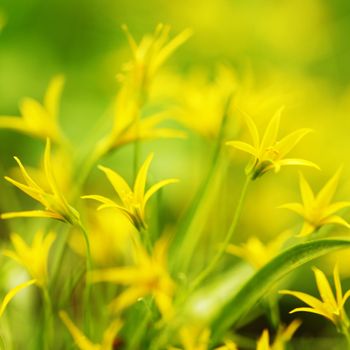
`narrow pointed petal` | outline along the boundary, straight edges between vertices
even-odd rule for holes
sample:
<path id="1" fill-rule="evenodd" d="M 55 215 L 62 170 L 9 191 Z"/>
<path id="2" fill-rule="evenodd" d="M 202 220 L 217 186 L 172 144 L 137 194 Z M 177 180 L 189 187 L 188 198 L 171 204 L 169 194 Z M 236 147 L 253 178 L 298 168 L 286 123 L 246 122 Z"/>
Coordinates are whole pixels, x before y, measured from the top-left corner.
<path id="1" fill-rule="evenodd" d="M 23 283 L 10 290 L 5 296 L 0 306 L 0 317 L 2 316 L 6 308 L 9 303 L 16 295 L 18 293 L 23 289 L 31 285 L 36 283 L 36 280 L 34 279 Z"/>
<path id="2" fill-rule="evenodd" d="M 328 216 L 332 215 L 337 212 L 345 208 L 350 207 L 350 202 L 344 201 L 340 202 L 338 202 L 330 204 L 325 210 L 324 212 L 324 216 Z"/>
<path id="3" fill-rule="evenodd" d="M 309 184 L 301 173 L 299 175 L 299 183 L 302 200 L 304 204 L 305 210 L 308 212 L 312 207 L 315 199 L 314 194 Z"/>
<path id="4" fill-rule="evenodd" d="M 339 216 L 333 215 L 335 216 L 331 216 L 321 221 L 323 225 L 330 224 L 335 224 L 343 226 L 349 229 L 350 228 L 350 224 L 342 218 Z"/>
<path id="5" fill-rule="evenodd" d="M 32 179 L 26 170 L 22 163 L 18 157 L 14 157 L 14 158 L 18 165 L 20 169 L 22 175 L 28 186 L 35 188 L 36 190 L 40 190 L 41 192 L 41 189 L 37 183 Z"/>
<path id="6" fill-rule="evenodd" d="M 252 155 L 252 156 L 256 157 L 258 156 L 258 152 L 257 151 L 254 147 L 247 143 L 239 141 L 230 141 L 225 143 L 227 144 L 225 145 L 231 146 L 237 149 Z"/>
<path id="7" fill-rule="evenodd" d="M 64 84 L 64 77 L 61 75 L 57 75 L 59 76 L 54 77 L 49 84 L 49 86 L 44 99 L 44 105 L 48 112 L 49 112 L 49 116 L 54 119 L 56 119 L 58 114 L 58 110 L 60 98 L 62 93 L 62 91 Z"/>
<path id="8" fill-rule="evenodd" d="M 318 206 L 321 208 L 325 208 L 328 206 L 332 199 L 335 193 L 339 180 L 341 172 L 341 167 L 335 174 L 326 184 L 318 194 L 316 198 Z"/>
<path id="9" fill-rule="evenodd" d="M 320 170 L 319 166 L 312 162 L 307 160 L 301 159 L 287 158 L 279 161 L 281 167 L 282 166 L 291 165 L 302 166 L 306 166 L 314 168 Z"/>
<path id="10" fill-rule="evenodd" d="M 125 284 L 125 285 L 134 283 L 139 281 L 142 277 L 142 271 L 140 271 L 136 268 L 132 267 L 120 267 L 118 268 L 114 268 L 106 269 L 91 271 L 88 277 L 89 282 L 91 283 L 106 282 L 110 282 L 120 284 Z"/>
<path id="11" fill-rule="evenodd" d="M 8 219 L 26 217 L 33 217 L 50 218 L 62 221 L 65 221 L 65 218 L 57 213 L 41 210 L 33 210 L 31 211 L 24 211 L 14 212 L 4 213 L 0 215 L 1 219 Z"/>
<path id="12" fill-rule="evenodd" d="M 335 319 L 333 318 L 332 314 L 328 312 L 324 312 L 318 309 L 315 309 L 307 307 L 299 307 L 301 308 L 296 308 L 290 311 L 289 313 L 292 314 L 298 312 L 305 312 L 317 314 L 322 316 L 328 319 L 332 322 L 335 323 Z"/>
<path id="13" fill-rule="evenodd" d="M 333 277 L 336 293 L 336 297 L 338 308 L 342 308 L 343 299 L 343 295 L 342 288 L 339 275 L 339 271 L 338 264 L 335 264 L 335 266 L 333 272 Z"/>
<path id="14" fill-rule="evenodd" d="M 102 349 L 104 350 L 113 349 L 113 344 L 116 336 L 119 332 L 123 326 L 123 322 L 119 319 L 115 319 L 106 330 L 103 335 Z"/>
<path id="15" fill-rule="evenodd" d="M 61 319 L 67 328 L 74 340 L 76 344 L 80 350 L 99 350 L 100 347 L 92 343 L 82 332 L 71 320 L 66 312 L 60 310 L 59 315 Z"/>
<path id="16" fill-rule="evenodd" d="M 105 173 L 105 174 L 120 198 L 123 203 L 125 207 L 129 207 L 129 202 L 133 195 L 132 191 L 126 181 L 118 174 L 111 169 L 103 166 L 99 166 L 98 168 Z"/>
<path id="17" fill-rule="evenodd" d="M 25 185 L 9 177 L 5 176 L 5 180 L 9 182 L 13 185 L 18 188 L 29 196 L 38 201 L 42 203 L 46 206 L 47 205 L 46 201 L 44 204 L 43 201 L 43 191 L 40 189 L 39 189 Z"/>
<path id="18" fill-rule="evenodd" d="M 281 107 L 275 114 L 269 123 L 264 134 L 260 147 L 260 153 L 264 152 L 267 148 L 273 146 L 276 142 L 279 129 L 280 123 L 281 114 L 284 108 L 285 107 Z"/>
<path id="19" fill-rule="evenodd" d="M 244 119 L 249 131 L 251 137 L 253 142 L 253 145 L 255 149 L 259 149 L 260 140 L 259 133 L 256 126 L 255 122 L 253 120 L 248 114 L 244 113 Z"/>
<path id="20" fill-rule="evenodd" d="M 348 290 L 345 294 L 342 300 L 342 302 L 340 306 L 340 307 L 344 307 L 345 304 L 348 299 L 349 299 L 350 295 L 350 290 Z"/>
<path id="21" fill-rule="evenodd" d="M 283 158 L 299 143 L 301 139 L 309 133 L 312 132 L 312 129 L 308 129 L 304 128 L 306 129 L 300 129 L 293 132 L 283 138 L 279 141 L 277 143 L 275 147 L 279 152 L 280 153 L 280 157 Z"/>
<path id="22" fill-rule="evenodd" d="M 154 156 L 152 152 L 146 159 L 140 169 L 137 175 L 134 186 L 134 194 L 137 202 L 139 203 L 143 203 L 146 183 L 148 173 L 151 162 Z"/>
<path id="23" fill-rule="evenodd" d="M 290 341 L 293 336 L 300 326 L 301 326 L 302 322 L 302 321 L 298 319 L 294 319 L 284 330 L 283 333 L 283 337 L 284 341 Z"/>
<path id="24" fill-rule="evenodd" d="M 150 187 L 148 191 L 146 193 L 144 198 L 143 207 L 144 208 L 150 198 L 158 191 L 163 187 L 167 185 L 172 184 L 179 182 L 179 180 L 174 178 L 173 179 L 169 179 L 163 180 L 157 183 Z"/>
<path id="25" fill-rule="evenodd" d="M 271 348 L 269 342 L 270 341 L 269 337 L 269 333 L 267 329 L 265 329 L 262 334 L 258 341 L 256 350 L 271 350 Z"/>
<path id="26" fill-rule="evenodd" d="M 285 203 L 287 204 L 280 205 L 278 208 L 291 210 L 292 211 L 303 217 L 304 217 L 305 213 L 304 211 L 304 207 L 299 203 Z"/>
<path id="27" fill-rule="evenodd" d="M 337 308 L 337 303 L 330 285 L 324 273 L 319 269 L 314 267 L 313 270 L 320 295 L 324 303 L 330 305 L 335 311 Z"/>
<path id="28" fill-rule="evenodd" d="M 294 296 L 302 301 L 313 309 L 317 310 L 324 313 L 327 313 L 328 311 L 324 304 L 318 299 L 312 296 L 302 292 L 286 290 L 283 290 L 279 292 L 281 294 Z"/>
<path id="29" fill-rule="evenodd" d="M 0 128 L 5 129 L 10 129 L 18 131 L 23 132 L 25 133 L 27 130 L 26 124 L 25 123 L 21 117 L 4 116 L 0 116 Z"/>

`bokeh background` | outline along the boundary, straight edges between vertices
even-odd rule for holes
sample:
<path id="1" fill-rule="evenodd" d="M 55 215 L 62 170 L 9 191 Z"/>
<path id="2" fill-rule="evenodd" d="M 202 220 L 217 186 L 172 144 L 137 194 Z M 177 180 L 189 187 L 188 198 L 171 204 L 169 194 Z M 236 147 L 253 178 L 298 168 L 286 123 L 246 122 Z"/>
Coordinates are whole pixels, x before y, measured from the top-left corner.
<path id="1" fill-rule="evenodd" d="M 239 86 L 237 104 L 254 117 L 259 125 L 264 126 L 275 110 L 282 105 L 286 106 L 282 121 L 281 135 L 300 127 L 309 127 L 316 130 L 296 148 L 295 155 L 316 162 L 323 171 L 305 170 L 306 176 L 316 191 L 342 164 L 344 168 L 337 199 L 346 200 L 350 199 L 350 2 L 345 0 L 209 0 L 148 1 L 126 0 L 49 0 L 1 0 L 0 5 L 0 115 L 18 115 L 18 101 L 26 95 L 41 100 L 50 78 L 60 72 L 67 77 L 61 106 L 60 119 L 66 133 L 79 148 L 93 135 L 99 122 L 108 111 L 119 86 L 116 75 L 131 55 L 121 25 L 126 23 L 136 39 L 153 31 L 158 22 L 170 24 L 174 33 L 190 27 L 194 34 L 170 59 L 154 87 L 154 96 L 165 101 L 175 100 L 188 90 L 179 88 L 197 76 L 208 83 L 214 78 L 219 64 L 231 66 Z M 253 234 L 267 240 L 289 227 L 301 224 L 299 218 L 276 207 L 281 204 L 299 199 L 297 170 L 283 170 L 278 176 L 271 174 L 254 183 L 246 205 L 237 242 L 245 240 L 247 236 Z M 162 176 L 178 176 L 182 180 L 178 191 L 172 193 L 178 212 L 187 205 L 208 164 L 205 151 L 207 142 L 190 130 L 188 140 L 168 140 L 148 142 L 142 151 L 156 150 L 155 166 Z M 34 162 L 41 153 L 42 143 L 7 130 L 0 130 L 0 160 L 6 169 L 12 162 L 12 155 L 19 154 L 29 162 Z M 232 192 L 232 198 L 223 199 L 227 204 L 220 214 L 216 209 L 208 212 L 208 221 L 224 217 L 230 212 L 241 183 L 246 157 L 234 151 L 231 155 L 238 162 L 228 170 L 233 184 L 227 186 Z M 122 174 L 129 174 L 128 149 L 110 157 L 108 162 L 120 165 Z M 344 276 L 350 273 L 349 263 L 338 254 Z M 305 270 L 305 279 L 310 280 L 311 272 Z"/>

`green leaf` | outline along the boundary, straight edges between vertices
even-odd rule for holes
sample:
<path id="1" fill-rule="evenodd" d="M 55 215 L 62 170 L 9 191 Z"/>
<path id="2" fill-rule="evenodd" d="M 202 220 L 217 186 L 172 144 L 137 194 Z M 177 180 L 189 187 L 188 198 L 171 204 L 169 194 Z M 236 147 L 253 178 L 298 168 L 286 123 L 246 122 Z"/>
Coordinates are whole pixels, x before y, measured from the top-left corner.
<path id="1" fill-rule="evenodd" d="M 215 339 L 219 339 L 228 329 L 234 327 L 240 320 L 244 316 L 251 310 L 262 297 L 264 297 L 279 280 L 300 266 L 314 259 L 336 250 L 350 247 L 350 239 L 336 238 L 338 239 L 322 239 L 299 244 L 284 251 L 277 256 L 262 268 L 250 276 L 247 274 L 248 278 L 241 279 L 241 286 L 237 289 L 237 281 L 233 281 L 225 274 L 212 283 L 197 291 L 188 301 L 183 309 L 185 313 L 183 319 L 206 322 L 212 324 L 212 333 Z"/>

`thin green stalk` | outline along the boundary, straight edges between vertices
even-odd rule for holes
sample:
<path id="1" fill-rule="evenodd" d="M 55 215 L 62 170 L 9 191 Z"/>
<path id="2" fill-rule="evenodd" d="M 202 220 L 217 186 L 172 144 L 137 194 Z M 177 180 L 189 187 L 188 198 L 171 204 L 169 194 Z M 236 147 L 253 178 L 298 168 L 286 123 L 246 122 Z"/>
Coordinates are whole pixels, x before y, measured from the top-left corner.
<path id="1" fill-rule="evenodd" d="M 347 344 L 347 349 L 350 350 L 350 336 L 348 327 L 344 326 L 343 326 L 341 330 L 341 333 L 345 336 Z"/>
<path id="2" fill-rule="evenodd" d="M 190 255 L 188 251 L 188 246 L 194 248 L 200 236 L 198 230 L 195 230 L 198 236 L 189 235 L 193 223 L 201 204 L 207 195 L 211 187 L 210 185 L 216 174 L 220 162 L 222 151 L 222 143 L 224 138 L 228 115 L 229 108 L 232 100 L 232 95 L 230 95 L 227 100 L 224 108 L 223 115 L 210 162 L 209 169 L 200 186 L 189 209 L 181 222 L 179 230 L 175 236 L 174 241 L 170 249 L 170 253 L 174 262 L 173 271 L 177 271 L 185 269 L 189 263 Z M 186 254 L 182 253 L 186 252 Z"/>
<path id="3" fill-rule="evenodd" d="M 217 253 L 211 261 L 209 265 L 200 273 L 194 281 L 191 287 L 192 290 L 196 288 L 215 268 L 222 257 L 223 257 L 236 229 L 242 210 L 244 201 L 246 196 L 247 190 L 249 186 L 251 179 L 249 176 L 247 176 L 241 192 L 240 198 L 239 198 L 236 210 L 231 224 L 227 233 L 224 241 Z"/>
<path id="4" fill-rule="evenodd" d="M 51 344 L 53 328 L 52 305 L 51 300 L 48 289 L 45 287 L 43 287 L 42 292 L 43 292 L 44 306 L 44 320 L 43 341 L 43 348 L 46 350 L 50 350 L 51 348 Z"/>
<path id="5" fill-rule="evenodd" d="M 86 275 L 84 293 L 83 297 L 84 317 L 84 325 L 86 332 L 86 334 L 90 334 L 91 330 L 91 310 L 90 305 L 91 305 L 90 301 L 91 293 L 91 284 L 88 282 L 87 277 L 91 271 L 93 266 L 92 261 L 90 245 L 88 234 L 84 226 L 80 223 L 79 228 L 80 226 L 81 232 L 82 231 L 86 246 Z"/>

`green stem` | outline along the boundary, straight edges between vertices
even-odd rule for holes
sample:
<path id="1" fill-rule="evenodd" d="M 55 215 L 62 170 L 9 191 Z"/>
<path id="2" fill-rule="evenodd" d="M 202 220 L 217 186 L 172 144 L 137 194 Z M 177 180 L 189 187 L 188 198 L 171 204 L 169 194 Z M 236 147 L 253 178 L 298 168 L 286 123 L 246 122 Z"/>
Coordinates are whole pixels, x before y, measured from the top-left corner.
<path id="1" fill-rule="evenodd" d="M 347 349 L 350 350 L 350 336 L 348 327 L 346 325 L 343 325 L 342 329 L 341 327 L 341 333 L 345 336 L 347 344 Z"/>
<path id="2" fill-rule="evenodd" d="M 87 334 L 89 335 L 91 331 L 91 310 L 90 305 L 91 305 L 90 301 L 91 293 L 91 285 L 87 279 L 87 277 L 91 271 L 93 266 L 92 261 L 90 245 L 88 234 L 84 226 L 80 223 L 79 226 L 83 234 L 86 246 L 86 275 L 84 293 L 83 297 L 84 317 L 84 325 L 86 333 Z"/>
<path id="3" fill-rule="evenodd" d="M 43 349 L 48 350 L 52 349 L 50 345 L 51 343 L 53 327 L 52 320 L 53 322 L 52 313 L 52 305 L 50 296 L 47 288 L 43 286 L 42 293 L 43 291 L 44 307 L 44 316 L 43 345 Z"/>
<path id="4" fill-rule="evenodd" d="M 241 213 L 249 184 L 250 184 L 251 178 L 247 176 L 241 192 L 241 193 L 233 219 L 226 236 L 224 241 L 217 253 L 211 261 L 209 265 L 199 274 L 191 286 L 191 290 L 195 289 L 215 268 L 222 257 L 223 257 L 236 229 Z"/>

